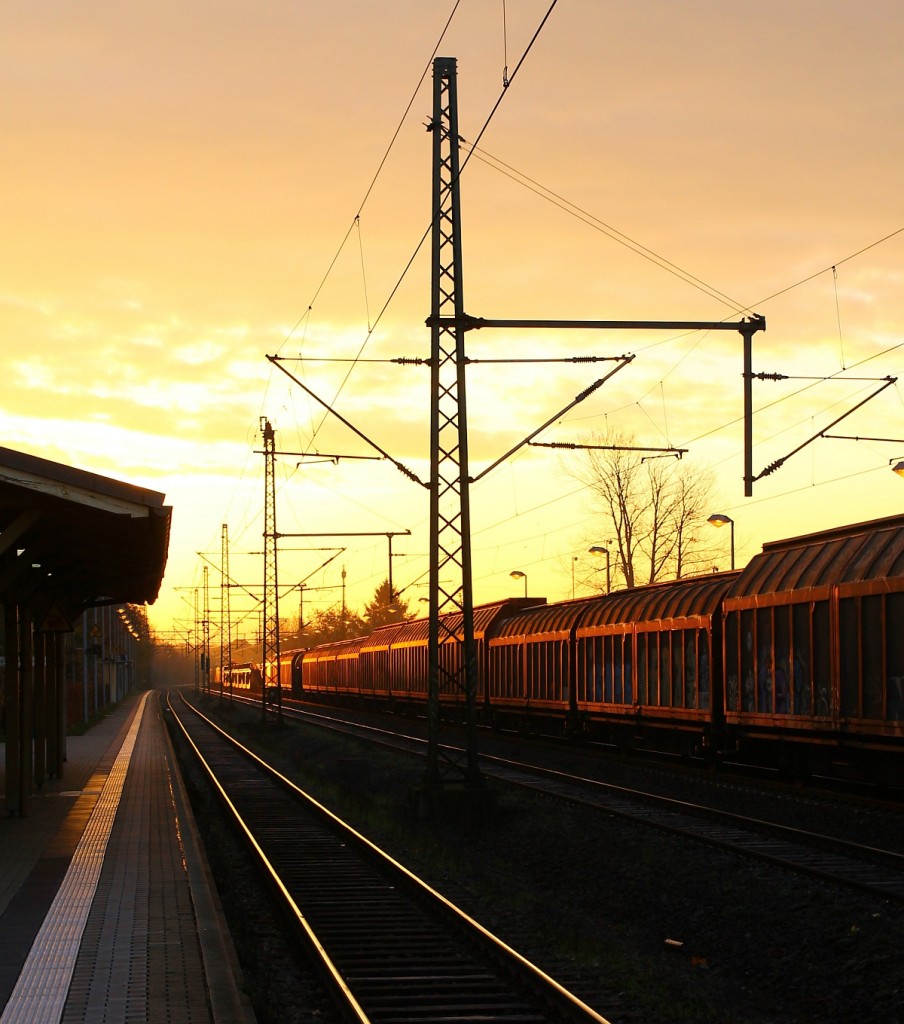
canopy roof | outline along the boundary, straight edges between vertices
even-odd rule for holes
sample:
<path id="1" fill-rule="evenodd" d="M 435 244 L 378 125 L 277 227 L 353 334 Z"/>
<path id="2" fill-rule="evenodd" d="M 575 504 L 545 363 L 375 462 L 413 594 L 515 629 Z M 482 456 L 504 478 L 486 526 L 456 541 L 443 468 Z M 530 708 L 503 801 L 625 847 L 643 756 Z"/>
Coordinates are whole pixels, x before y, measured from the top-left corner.
<path id="1" fill-rule="evenodd" d="M 54 607 L 65 617 L 74 617 L 90 606 L 118 603 L 152 604 L 158 596 L 167 558 L 172 508 L 164 504 L 164 494 L 5 448 L 0 448 L 0 603 L 26 605 L 45 615 Z"/>

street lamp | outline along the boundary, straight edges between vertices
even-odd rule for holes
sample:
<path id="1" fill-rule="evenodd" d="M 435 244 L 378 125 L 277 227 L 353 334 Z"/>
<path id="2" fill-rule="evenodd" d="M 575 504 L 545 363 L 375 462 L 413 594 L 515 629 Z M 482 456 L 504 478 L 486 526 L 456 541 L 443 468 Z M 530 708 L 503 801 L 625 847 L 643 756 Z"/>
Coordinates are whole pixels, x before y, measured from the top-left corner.
<path id="1" fill-rule="evenodd" d="M 593 545 L 588 549 L 589 553 L 598 556 L 604 553 L 606 561 L 606 594 L 611 593 L 611 561 L 610 552 L 608 546 Z"/>
<path id="2" fill-rule="evenodd" d="M 731 526 L 730 537 L 730 547 L 731 555 L 730 566 L 733 571 L 735 568 L 735 546 L 734 523 L 733 519 L 726 515 L 721 513 L 715 513 L 708 517 L 707 522 L 715 527 L 719 528 L 727 524 Z"/>
<path id="3" fill-rule="evenodd" d="M 515 570 L 510 572 L 510 576 L 514 579 L 524 579 L 524 593 L 525 599 L 528 595 L 527 587 L 528 585 L 527 574 L 519 570 Z"/>
<path id="4" fill-rule="evenodd" d="M 892 467 L 892 471 L 900 476 L 904 477 L 904 459 L 898 459 L 897 462 L 894 458 L 888 461 L 890 466 L 895 463 Z"/>

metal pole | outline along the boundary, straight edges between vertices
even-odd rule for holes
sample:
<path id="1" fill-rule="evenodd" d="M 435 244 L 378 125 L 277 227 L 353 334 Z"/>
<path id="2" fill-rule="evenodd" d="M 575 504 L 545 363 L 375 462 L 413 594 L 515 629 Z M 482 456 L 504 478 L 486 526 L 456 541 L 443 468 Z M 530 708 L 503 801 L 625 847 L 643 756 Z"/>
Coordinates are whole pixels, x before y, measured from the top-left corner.
<path id="1" fill-rule="evenodd" d="M 5 752 L 5 783 L 6 811 L 11 816 L 21 813 L 20 795 L 21 747 L 25 740 L 23 729 L 21 693 L 22 683 L 19 652 L 21 635 L 20 628 L 20 606 L 15 602 L 4 603 L 3 611 L 5 632 L 5 655 L 6 659 L 4 681 L 6 735 Z"/>
<path id="2" fill-rule="evenodd" d="M 204 609 L 203 632 L 203 644 L 204 670 L 203 683 L 205 691 L 209 694 L 210 686 L 210 619 L 209 596 L 209 576 L 208 567 L 206 564 L 203 568 L 203 603 Z"/>
<path id="3" fill-rule="evenodd" d="M 194 634 L 195 656 L 193 660 L 194 666 L 194 688 L 196 693 L 200 692 L 201 684 L 200 686 L 203 656 L 203 646 L 200 639 L 201 635 L 199 613 L 199 592 L 197 588 L 194 589 Z"/>
<path id="4" fill-rule="evenodd" d="M 232 647 L 229 569 L 229 554 L 228 525 L 223 523 L 221 535 L 221 670 L 220 696 L 223 697 L 225 674 L 229 673 L 229 694 L 232 698 Z"/>
<path id="5" fill-rule="evenodd" d="M 99 656 L 97 650 L 94 650 L 92 659 L 93 667 L 94 707 L 94 712 L 97 712 L 99 705 L 99 691 L 98 664 L 99 658 L 102 657 L 102 644 L 96 646 L 100 647 L 101 653 Z M 97 632 L 97 622 L 98 610 L 95 605 L 92 610 L 93 625 L 92 633 Z M 96 640 L 96 637 L 91 638 Z"/>
<path id="6" fill-rule="evenodd" d="M 731 569 L 735 570 L 735 524 L 733 518 L 730 521 L 730 561 Z"/>
<path id="7" fill-rule="evenodd" d="M 89 715 L 88 700 L 88 638 L 87 611 L 82 613 L 81 629 L 82 627 L 82 677 L 83 699 L 83 721 L 87 723 Z"/>
<path id="8" fill-rule="evenodd" d="M 744 494 L 748 497 L 752 495 L 753 475 L 752 458 L 752 337 L 754 332 L 757 328 L 752 325 L 740 329 L 743 339 L 743 396 L 744 418 Z"/>
<path id="9" fill-rule="evenodd" d="M 277 717 L 281 719 L 281 697 L 279 682 L 280 632 L 278 599 L 278 560 L 275 476 L 275 432 L 269 420 L 262 417 L 261 424 L 264 441 L 265 473 L 264 517 L 264 577 L 261 716 L 265 716 L 268 689 L 276 686 L 276 703 Z"/>

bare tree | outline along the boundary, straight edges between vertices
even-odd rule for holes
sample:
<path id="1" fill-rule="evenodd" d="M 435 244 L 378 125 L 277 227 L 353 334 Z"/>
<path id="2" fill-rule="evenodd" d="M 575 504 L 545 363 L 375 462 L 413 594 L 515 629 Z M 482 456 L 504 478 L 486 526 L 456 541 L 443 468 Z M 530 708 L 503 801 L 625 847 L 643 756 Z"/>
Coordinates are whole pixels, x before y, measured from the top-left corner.
<path id="1" fill-rule="evenodd" d="M 604 435 L 594 434 L 584 443 L 600 446 L 582 451 L 582 461 L 571 473 L 591 490 L 610 525 L 615 547 L 616 571 L 621 572 L 626 587 L 697 573 L 704 563 L 703 544 L 698 541 L 694 528 L 702 519 L 712 501 L 713 475 L 710 470 L 702 471 L 680 460 L 646 457 L 642 451 L 630 450 L 636 444 L 633 435 L 620 432 L 611 432 Z"/>
<path id="2" fill-rule="evenodd" d="M 675 578 L 696 574 L 709 567 L 711 560 L 712 544 L 699 538 L 697 530 L 711 511 L 714 501 L 714 473 L 709 469 L 701 469 L 689 463 L 682 463 L 674 475 L 675 495 L 673 518 L 673 532 L 676 539 L 674 571 Z"/>

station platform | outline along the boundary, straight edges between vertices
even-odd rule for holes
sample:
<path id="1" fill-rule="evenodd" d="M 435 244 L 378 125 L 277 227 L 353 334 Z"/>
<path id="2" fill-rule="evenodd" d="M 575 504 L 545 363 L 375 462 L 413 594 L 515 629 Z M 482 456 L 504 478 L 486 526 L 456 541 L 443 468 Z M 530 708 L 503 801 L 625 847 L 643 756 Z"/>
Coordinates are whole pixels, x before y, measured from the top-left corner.
<path id="1" fill-rule="evenodd" d="M 253 1024 L 254 1014 L 241 989 L 236 960 L 162 717 L 160 695 L 153 691 L 129 698 L 83 736 L 68 736 L 63 779 L 49 779 L 30 801 L 28 817 L 9 817 L 0 803 L 0 1024 L 136 1021 L 199 1022 Z M 0 744 L 0 784 L 5 761 Z"/>

